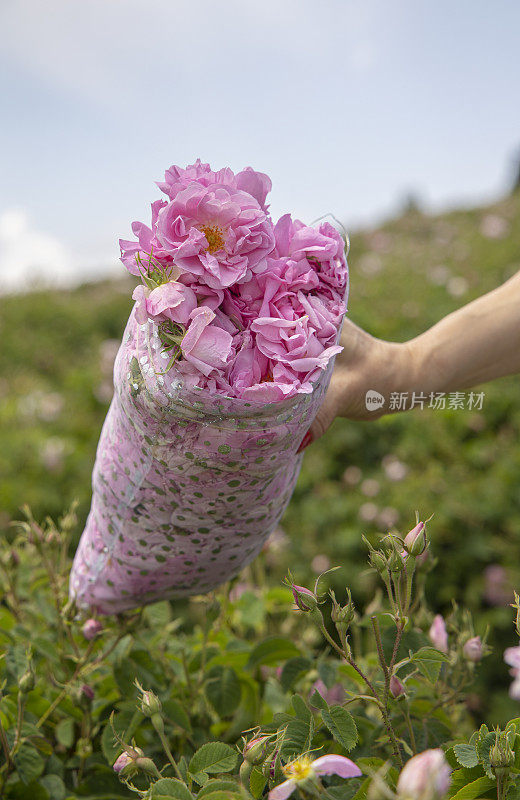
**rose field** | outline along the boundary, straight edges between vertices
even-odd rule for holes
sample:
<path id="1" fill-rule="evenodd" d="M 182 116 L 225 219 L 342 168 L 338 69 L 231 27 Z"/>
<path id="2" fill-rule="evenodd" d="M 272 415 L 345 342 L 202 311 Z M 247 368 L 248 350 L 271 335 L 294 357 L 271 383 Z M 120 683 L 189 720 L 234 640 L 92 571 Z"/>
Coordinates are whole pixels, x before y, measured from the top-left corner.
<path id="1" fill-rule="evenodd" d="M 336 800 L 519 798 L 520 794 L 520 623 L 518 566 L 520 546 L 520 413 L 518 376 L 483 386 L 480 404 L 468 403 L 469 391 L 447 403 L 444 409 L 426 407 L 361 424 L 338 419 L 324 437 L 306 450 L 299 480 L 283 520 L 256 560 L 236 578 L 214 591 L 108 616 L 82 615 L 68 599 L 69 570 L 90 507 L 92 470 L 100 431 L 112 397 L 112 371 L 137 282 L 121 270 L 122 280 L 0 297 L 0 527 L 3 532 L 0 559 L 0 798 L 42 800 L 142 798 L 193 800 L 327 797 Z M 518 192 L 486 207 L 428 216 L 414 207 L 377 229 L 358 231 L 351 236 L 349 317 L 373 335 L 400 342 L 416 335 L 459 306 L 497 286 L 520 268 L 520 196 Z"/>

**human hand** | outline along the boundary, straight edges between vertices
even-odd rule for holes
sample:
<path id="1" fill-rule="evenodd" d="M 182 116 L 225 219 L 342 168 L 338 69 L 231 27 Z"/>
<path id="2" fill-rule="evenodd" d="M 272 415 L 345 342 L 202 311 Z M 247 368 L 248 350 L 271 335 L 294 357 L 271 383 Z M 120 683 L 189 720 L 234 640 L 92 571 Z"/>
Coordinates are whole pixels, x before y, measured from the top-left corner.
<path id="1" fill-rule="evenodd" d="M 337 357 L 334 371 L 326 397 L 309 431 L 304 438 L 300 447 L 301 451 L 325 432 L 337 416 L 345 417 L 352 420 L 374 420 L 389 412 L 389 399 L 391 392 L 403 391 L 408 379 L 410 370 L 411 354 L 407 343 L 394 343 L 375 338 L 345 318 L 342 334 L 341 343 L 344 349 Z M 370 389 L 378 392 L 386 399 L 380 408 L 368 410 L 366 404 L 366 394 Z"/>

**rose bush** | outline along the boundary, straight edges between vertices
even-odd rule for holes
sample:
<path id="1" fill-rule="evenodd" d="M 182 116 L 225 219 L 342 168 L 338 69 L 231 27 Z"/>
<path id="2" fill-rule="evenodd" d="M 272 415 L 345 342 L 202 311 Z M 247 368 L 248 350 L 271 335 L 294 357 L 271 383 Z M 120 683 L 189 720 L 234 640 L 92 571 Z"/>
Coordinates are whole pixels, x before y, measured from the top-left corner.
<path id="1" fill-rule="evenodd" d="M 395 532 L 368 546 L 370 564 L 385 590 L 365 608 L 356 608 L 348 589 L 339 600 L 329 585 L 338 568 L 320 575 L 311 588 L 296 584 L 289 572 L 285 586 L 270 586 L 261 579 L 269 550 L 237 580 L 218 593 L 177 604 L 161 602 L 131 614 L 83 619 L 67 598 L 68 546 L 76 524 L 73 510 L 57 522 L 36 523 L 27 509 L 12 545 L 4 540 L 0 557 L 3 603 L 0 608 L 1 674 L 0 721 L 0 795 L 8 800 L 93 800 L 125 798 L 199 800 L 248 800 L 298 798 L 433 800 L 494 797 L 513 800 L 520 788 L 520 718 L 495 731 L 483 725 L 476 731 L 466 700 L 486 649 L 485 636 L 476 635 L 470 615 L 459 608 L 442 621 L 427 609 L 425 590 L 434 561 L 428 532 L 421 522 L 424 548 L 419 555 L 401 553 L 418 536 Z M 514 647 L 505 660 L 516 666 Z"/>

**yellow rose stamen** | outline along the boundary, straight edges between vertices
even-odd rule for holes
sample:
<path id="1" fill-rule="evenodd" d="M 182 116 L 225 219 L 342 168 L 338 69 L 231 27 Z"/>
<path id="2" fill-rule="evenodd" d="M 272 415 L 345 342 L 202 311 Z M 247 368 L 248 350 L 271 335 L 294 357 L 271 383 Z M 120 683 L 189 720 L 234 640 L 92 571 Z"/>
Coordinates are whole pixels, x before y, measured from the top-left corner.
<path id="1" fill-rule="evenodd" d="M 208 242 L 207 252 L 213 253 L 224 247 L 224 231 L 217 225 L 203 225 L 200 229 L 204 234 Z"/>
<path id="2" fill-rule="evenodd" d="M 298 782 L 306 780 L 312 773 L 312 761 L 307 757 L 302 757 L 282 768 L 286 776 Z"/>

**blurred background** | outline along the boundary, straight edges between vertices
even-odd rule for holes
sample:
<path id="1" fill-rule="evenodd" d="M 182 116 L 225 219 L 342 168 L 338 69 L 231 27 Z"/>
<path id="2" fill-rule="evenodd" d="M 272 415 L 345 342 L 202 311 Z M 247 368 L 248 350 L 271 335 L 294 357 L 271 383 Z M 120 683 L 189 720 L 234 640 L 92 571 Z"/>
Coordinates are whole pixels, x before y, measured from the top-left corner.
<path id="1" fill-rule="evenodd" d="M 112 363 L 131 304 L 132 285 L 119 261 L 118 237 L 129 237 L 131 220 L 149 218 L 149 203 L 160 195 L 154 183 L 171 163 L 185 165 L 200 157 L 215 168 L 252 166 L 272 176 L 271 212 L 275 218 L 289 210 L 306 222 L 332 211 L 352 233 L 350 316 L 373 334 L 401 341 L 418 333 L 450 311 L 504 281 L 520 267 L 520 106 L 518 102 L 520 5 L 511 2 L 378 0 L 224 2 L 160 0 L 46 0 L 1 0 L 0 89 L 4 119 L 0 131 L 0 526 L 6 535 L 26 502 L 37 517 L 59 514 L 76 497 L 82 523 L 90 504 L 90 478 L 99 432 L 110 401 Z M 520 517 L 520 389 L 518 376 L 487 386 L 482 410 L 418 411 L 372 423 L 336 422 L 331 432 L 308 451 L 295 496 L 267 555 L 273 582 L 280 580 L 289 565 L 301 584 L 331 565 L 342 564 L 337 586 L 350 585 L 358 602 L 366 603 L 373 594 L 373 577 L 366 573 L 361 532 L 373 539 L 394 527 L 405 533 L 413 525 L 415 508 L 425 517 L 435 513 L 430 528 L 438 563 L 429 580 L 429 596 L 437 611 L 449 612 L 453 599 L 468 604 L 476 614 L 476 634 L 490 626 L 495 655 L 487 660 L 472 700 L 475 716 L 494 723 L 509 713 L 507 668 L 501 663 L 501 647 L 516 644 L 509 607 L 513 588 L 519 589 Z"/>

